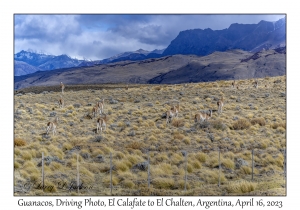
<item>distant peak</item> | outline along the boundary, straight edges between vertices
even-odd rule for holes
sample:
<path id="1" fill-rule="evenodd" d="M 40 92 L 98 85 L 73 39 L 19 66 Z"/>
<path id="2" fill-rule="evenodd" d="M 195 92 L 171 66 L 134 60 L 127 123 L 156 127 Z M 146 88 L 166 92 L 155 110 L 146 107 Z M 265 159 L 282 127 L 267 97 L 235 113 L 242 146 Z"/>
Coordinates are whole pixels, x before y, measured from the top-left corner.
<path id="1" fill-rule="evenodd" d="M 137 50 L 134 52 L 143 53 L 149 53 L 149 51 L 141 49 Z"/>

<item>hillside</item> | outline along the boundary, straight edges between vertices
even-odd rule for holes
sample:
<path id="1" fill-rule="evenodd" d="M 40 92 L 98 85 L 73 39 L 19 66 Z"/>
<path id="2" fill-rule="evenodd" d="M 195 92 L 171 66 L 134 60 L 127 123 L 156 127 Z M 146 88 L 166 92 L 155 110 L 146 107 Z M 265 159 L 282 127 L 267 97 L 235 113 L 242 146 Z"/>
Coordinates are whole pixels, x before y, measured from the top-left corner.
<path id="1" fill-rule="evenodd" d="M 152 78 L 162 73 L 165 73 L 171 70 L 180 68 L 183 65 L 188 63 L 194 56 L 188 56 L 176 55 L 155 59 L 151 59 L 143 61 L 131 62 L 120 62 L 112 64 L 106 64 L 89 67 L 74 68 L 68 69 L 62 69 L 45 72 L 38 72 L 30 75 L 26 75 L 18 77 L 15 77 L 15 89 L 25 88 L 31 86 L 47 86 L 56 85 L 58 81 L 62 81 L 66 84 L 72 85 L 77 84 L 91 84 L 114 83 L 147 83 Z"/>
<path id="2" fill-rule="evenodd" d="M 256 77 L 260 78 L 268 76 L 281 76 L 286 74 L 286 53 L 285 48 L 279 48 L 276 50 L 266 50 L 255 53 L 255 54 L 240 50 L 231 50 L 224 52 L 215 52 L 210 55 L 201 57 L 192 55 L 179 55 L 167 56 L 160 58 L 154 58 L 141 61 L 126 61 L 109 64 L 95 65 L 97 66 L 53 70 L 55 71 L 39 72 L 33 74 L 15 77 L 15 89 L 20 89 L 32 86 L 51 86 L 56 85 L 62 81 L 67 85 L 83 84 L 123 83 L 142 84 L 151 83 L 149 84 L 165 83 L 169 84 L 223 80 L 234 79 L 244 79 Z"/>
<path id="3" fill-rule="evenodd" d="M 150 80 L 150 83 L 157 84 L 167 84 L 197 82 L 203 82 L 221 80 L 260 78 L 268 76 L 280 76 L 286 74 L 286 61 L 285 50 L 281 51 L 278 48 L 277 52 L 276 50 L 261 51 L 254 54 L 250 54 L 240 50 L 233 50 L 225 52 L 216 52 L 198 59 L 193 59 L 186 65 L 180 68 L 158 76 Z"/>
<path id="4" fill-rule="evenodd" d="M 20 61 L 16 61 L 15 59 L 14 64 L 14 76 L 19 76 L 33 73 L 42 70 L 38 68 L 28 64 L 26 62 Z"/>
<path id="5" fill-rule="evenodd" d="M 143 196 L 174 196 L 178 195 L 201 196 L 233 196 L 237 195 L 250 196 L 286 196 L 286 185 L 284 175 L 284 153 L 286 146 L 286 76 L 270 77 L 258 79 L 258 89 L 253 87 L 254 79 L 236 80 L 239 89 L 230 87 L 233 81 L 224 81 L 171 85 L 159 85 L 141 84 L 137 86 L 131 86 L 127 89 L 117 84 L 99 89 L 91 88 L 78 90 L 66 85 L 64 95 L 58 89 L 34 94 L 39 91 L 18 93 L 14 97 L 14 195 L 30 196 L 43 195 L 59 195 L 106 196 L 110 195 L 110 167 L 112 168 L 112 195 Z M 100 99 L 105 99 L 104 112 L 107 116 L 106 131 L 96 133 L 96 118 L 91 118 L 92 108 Z M 179 105 L 179 115 L 169 125 L 162 115 L 174 105 Z M 204 122 L 194 122 L 194 115 L 200 111 L 206 112 L 213 109 L 212 117 Z M 46 122 L 53 121 L 55 117 L 59 118 L 56 135 L 46 134 Z M 41 161 L 42 153 L 44 154 L 45 191 L 40 189 L 42 165 Z M 78 195 L 76 186 L 77 174 L 77 153 L 79 162 L 79 174 L 81 186 Z M 217 113 L 217 101 L 224 96 L 224 105 L 222 113 Z M 57 103 L 60 96 L 65 100 L 64 107 L 60 108 Z M 148 188 L 148 157 L 150 162 L 150 188 Z M 254 172 L 252 181 L 252 149 L 254 149 Z M 219 167 L 219 147 L 220 149 L 220 170 Z M 112 158 L 110 166 L 110 153 Z"/>

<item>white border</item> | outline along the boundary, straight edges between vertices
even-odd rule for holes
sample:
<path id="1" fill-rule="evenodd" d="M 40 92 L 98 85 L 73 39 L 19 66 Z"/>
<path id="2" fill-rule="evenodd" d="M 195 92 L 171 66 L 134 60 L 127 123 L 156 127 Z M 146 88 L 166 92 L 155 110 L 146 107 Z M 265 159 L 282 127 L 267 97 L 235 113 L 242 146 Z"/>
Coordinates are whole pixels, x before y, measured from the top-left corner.
<path id="1" fill-rule="evenodd" d="M 298 5 L 293 1 L 289 2 L 275 1 L 263 1 L 259 0 L 245 1 L 236 0 L 232 1 L 193 1 L 189 0 L 181 1 L 161 1 L 156 0 L 146 1 L 137 0 L 115 1 L 93 1 L 89 0 L 81 1 L 39 1 L 37 0 L 25 1 L 18 0 L 12 1 L 5 0 L 0 2 L 1 14 L 0 22 L 1 28 L 0 36 L 1 46 L 0 54 L 1 62 L 1 92 L 3 97 L 1 101 L 1 118 L 0 122 L 1 136 L 1 180 L 0 189 L 1 199 L 0 203 L 1 209 L 11 209 L 11 207 L 18 207 L 17 200 L 21 198 L 28 200 L 51 200 L 54 202 L 56 198 L 64 198 L 82 200 L 86 197 L 14 197 L 13 192 L 13 92 L 13 14 L 18 13 L 157 13 L 165 14 L 170 13 L 187 13 L 206 14 L 217 13 L 236 14 L 245 13 L 249 14 L 256 13 L 287 13 L 287 113 L 287 144 L 288 176 L 287 197 L 262 197 L 265 200 L 282 200 L 284 204 L 283 209 L 295 209 L 299 208 L 298 200 L 299 182 L 297 178 L 299 171 L 298 159 L 295 154 L 300 154 L 297 147 L 299 141 L 296 137 L 296 129 L 299 129 L 298 125 L 296 108 L 299 107 L 300 102 L 297 100 L 298 96 L 296 92 L 298 87 L 296 85 L 298 81 L 299 71 L 297 60 L 299 56 L 299 17 L 296 9 Z M 238 199 L 246 200 L 252 197 L 198 197 L 207 200 L 214 200 L 221 198 L 234 202 Z M 155 199 L 157 197 L 141 197 L 142 200 Z M 183 197 L 186 199 L 197 200 L 197 197 Z M 107 199 L 110 197 L 100 197 L 100 199 Z M 171 207 L 175 209 L 181 209 L 181 207 Z M 155 207 L 161 209 L 167 207 Z M 76 207 L 64 207 L 70 209 Z M 221 209 L 233 209 L 231 207 Z M 261 197 L 254 197 L 256 200 Z M 216 209 L 214 206 L 209 209 Z"/>

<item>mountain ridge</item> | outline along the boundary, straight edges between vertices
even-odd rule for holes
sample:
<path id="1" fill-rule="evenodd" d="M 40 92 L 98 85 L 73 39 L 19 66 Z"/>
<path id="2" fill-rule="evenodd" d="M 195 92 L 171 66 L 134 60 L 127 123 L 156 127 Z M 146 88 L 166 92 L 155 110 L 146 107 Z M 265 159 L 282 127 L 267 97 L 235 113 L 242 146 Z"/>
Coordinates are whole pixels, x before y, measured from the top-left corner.
<path id="1" fill-rule="evenodd" d="M 185 54 L 183 55 L 192 54 L 200 56 L 204 56 L 214 52 L 215 51 L 225 51 L 231 49 L 239 49 L 247 51 L 254 52 L 264 49 L 274 49 L 280 47 L 285 46 L 286 34 L 286 19 L 282 18 L 275 22 L 261 21 L 257 24 L 242 24 L 234 23 L 230 25 L 228 29 L 217 30 L 213 30 L 209 28 L 205 29 L 193 29 L 181 31 L 178 35 L 163 52 L 163 55 Z"/>
<path id="2" fill-rule="evenodd" d="M 215 52 L 207 56 L 185 55 L 174 55 L 157 58 L 153 58 L 139 61 L 123 61 L 112 63 L 97 65 L 89 67 L 79 67 L 36 72 L 29 75 L 15 76 L 15 89 L 20 89 L 32 86 L 45 86 L 58 85 L 62 80 L 66 85 L 85 84 L 123 83 L 142 84 L 170 84 L 196 82 L 203 82 L 219 80 L 238 79 L 245 79 L 270 76 L 281 76 L 286 74 L 286 47 L 273 50 L 263 50 L 257 53 L 253 53 L 241 50 L 230 50 L 223 52 Z"/>

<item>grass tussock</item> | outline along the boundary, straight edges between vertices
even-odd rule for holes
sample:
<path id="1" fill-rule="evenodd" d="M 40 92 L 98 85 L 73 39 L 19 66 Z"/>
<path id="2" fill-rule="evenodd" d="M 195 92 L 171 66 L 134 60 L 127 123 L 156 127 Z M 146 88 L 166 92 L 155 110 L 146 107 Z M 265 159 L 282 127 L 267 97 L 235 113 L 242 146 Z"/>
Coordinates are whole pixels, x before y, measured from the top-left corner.
<path id="1" fill-rule="evenodd" d="M 106 176 L 102 179 L 102 181 L 104 186 L 108 188 L 109 186 L 110 188 L 110 176 L 108 175 Z M 112 176 L 112 185 L 115 186 L 119 184 L 120 183 L 120 179 L 118 177 L 114 176 Z"/>
<path id="2" fill-rule="evenodd" d="M 22 153 L 22 158 L 25 160 L 31 160 L 32 158 L 32 154 L 30 152 L 26 151 L 25 151 L 23 152 Z"/>
<path id="3" fill-rule="evenodd" d="M 196 159 L 203 163 L 205 163 L 208 157 L 207 154 L 200 152 L 198 152 L 195 157 Z"/>
<path id="4" fill-rule="evenodd" d="M 14 141 L 14 146 L 21 147 L 26 145 L 26 141 L 23 139 L 19 138 L 15 138 Z"/>
<path id="5" fill-rule="evenodd" d="M 252 168 L 248 166 L 241 166 L 240 171 L 242 174 L 251 174 L 252 172 Z"/>
<path id="6" fill-rule="evenodd" d="M 260 124 L 258 125 L 262 126 L 265 126 L 266 124 L 266 122 L 264 118 L 255 118 L 250 121 L 252 125 Z"/>
<path id="7" fill-rule="evenodd" d="M 143 142 L 133 141 L 135 142 L 132 142 L 127 145 L 126 144 L 126 148 L 129 148 L 141 150 L 145 145 Z"/>
<path id="8" fill-rule="evenodd" d="M 235 194 L 242 193 L 248 193 L 255 190 L 257 186 L 257 184 L 253 182 L 245 181 L 247 180 L 244 180 L 240 181 L 231 182 L 226 186 L 226 190 L 230 193 L 237 193 Z"/>
<path id="9" fill-rule="evenodd" d="M 47 193 L 53 193 L 57 192 L 57 188 L 56 184 L 50 181 L 46 180 L 44 186 L 44 192 Z"/>
<path id="10" fill-rule="evenodd" d="M 185 137 L 183 134 L 179 133 L 174 133 L 173 137 L 174 139 L 183 140 Z"/>
<path id="11" fill-rule="evenodd" d="M 246 119 L 239 119 L 234 123 L 232 124 L 232 128 L 235 130 L 242 130 L 247 129 L 251 126 L 250 122 Z"/>
<path id="12" fill-rule="evenodd" d="M 124 188 L 134 189 L 133 188 L 135 187 L 135 183 L 133 181 L 129 180 L 124 180 L 124 182 L 123 180 L 121 184 L 125 187 Z"/>
<path id="13" fill-rule="evenodd" d="M 205 170 L 203 171 L 202 172 L 202 176 L 206 183 L 213 184 L 217 184 L 219 181 L 219 171 L 217 170 Z M 225 183 L 226 181 L 226 180 L 225 176 L 223 172 L 221 172 L 220 175 L 220 183 Z"/>
<path id="14" fill-rule="evenodd" d="M 175 181 L 171 178 L 162 178 L 160 177 L 153 180 L 153 187 L 159 189 L 170 189 L 174 188 L 175 184 Z"/>
<path id="15" fill-rule="evenodd" d="M 230 159 L 226 158 L 224 159 L 222 159 L 221 162 L 222 165 L 229 169 L 234 169 L 235 167 L 234 161 Z"/>
<path id="16" fill-rule="evenodd" d="M 176 182 L 174 188 L 181 190 L 184 190 L 185 189 L 185 185 L 186 185 L 186 188 L 187 190 L 191 189 L 191 186 L 189 182 L 188 182 L 185 184 L 185 181 L 183 180 L 179 180 L 177 181 Z"/>

